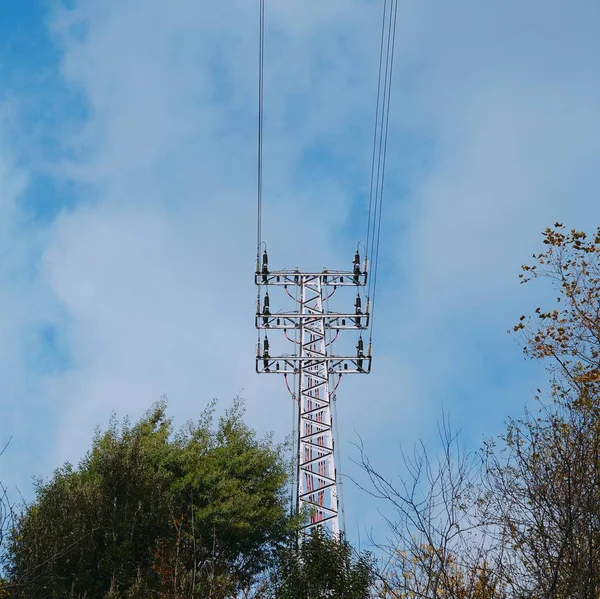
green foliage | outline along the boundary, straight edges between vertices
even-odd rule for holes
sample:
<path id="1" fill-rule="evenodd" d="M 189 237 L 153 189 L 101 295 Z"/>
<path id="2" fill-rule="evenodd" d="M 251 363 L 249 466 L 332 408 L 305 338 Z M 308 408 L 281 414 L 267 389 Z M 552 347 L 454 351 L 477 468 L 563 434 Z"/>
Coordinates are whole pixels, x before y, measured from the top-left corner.
<path id="1" fill-rule="evenodd" d="M 297 549 L 284 552 L 281 561 L 279 586 L 277 595 L 278 599 L 318 599 L 322 598 L 345 599 L 369 599 L 374 579 L 374 561 L 371 555 L 365 552 L 355 557 L 348 541 L 329 538 L 320 529 L 316 529 L 308 536 L 304 538 Z"/>
<path id="2" fill-rule="evenodd" d="M 242 422 L 243 406 L 239 401 L 215 424 L 213 403 L 195 424 L 191 422 L 174 436 L 164 401 L 157 403 L 134 427 L 125 422 L 120 428 L 113 417 L 106 432 L 96 434 L 92 447 L 76 469 L 68 464 L 57 470 L 50 481 L 36 483 L 36 500 L 25 510 L 10 538 L 10 581 L 19 585 L 18 598 L 46 598 L 85 597 L 89 599 L 161 597 L 227 597 L 251 582 L 264 569 L 288 534 L 290 524 L 284 495 L 287 473 L 281 450 L 268 439 L 261 440 Z"/>

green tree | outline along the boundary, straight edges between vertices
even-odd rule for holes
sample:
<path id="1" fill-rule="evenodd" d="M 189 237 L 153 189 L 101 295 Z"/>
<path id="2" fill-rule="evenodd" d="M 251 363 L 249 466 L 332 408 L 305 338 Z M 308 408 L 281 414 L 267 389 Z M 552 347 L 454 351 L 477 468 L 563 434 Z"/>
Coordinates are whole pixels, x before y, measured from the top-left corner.
<path id="1" fill-rule="evenodd" d="M 253 581 L 272 562 L 291 527 L 285 498 L 286 469 L 281 450 L 268 438 L 260 440 L 243 422 L 243 407 L 240 400 L 215 424 L 213 404 L 204 411 L 200 419 L 173 435 L 171 420 L 166 417 L 166 402 L 160 401 L 134 427 L 125 422 L 119 427 L 114 417 L 105 433 L 97 433 L 89 452 L 76 468 L 66 463 L 48 482 L 37 481 L 35 501 L 24 510 L 10 539 L 8 572 L 17 598 L 55 599 L 69 597 L 103 598 L 132 597 L 230 597 Z"/>
<path id="2" fill-rule="evenodd" d="M 343 599 L 366 599 L 370 597 L 374 578 L 374 562 L 371 555 L 367 552 L 354 556 L 352 546 L 344 539 L 329 538 L 321 529 L 317 529 L 303 538 L 298 548 L 290 549 L 282 553 L 276 595 L 278 599 L 318 599 L 322 598 Z"/>

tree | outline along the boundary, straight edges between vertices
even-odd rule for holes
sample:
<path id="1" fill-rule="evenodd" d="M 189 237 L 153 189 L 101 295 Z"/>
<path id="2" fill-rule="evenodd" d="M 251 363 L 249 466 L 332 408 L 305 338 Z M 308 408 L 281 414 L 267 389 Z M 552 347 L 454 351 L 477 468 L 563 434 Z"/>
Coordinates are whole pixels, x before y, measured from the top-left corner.
<path id="1" fill-rule="evenodd" d="M 574 597 L 591 598 L 600 595 L 600 239 L 600 227 L 591 241 L 583 231 L 568 231 L 559 223 L 544 232 L 545 251 L 534 256 L 535 264 L 523 266 L 522 282 L 541 278 L 550 280 L 558 294 L 556 307 L 550 310 L 536 309 L 534 317 L 522 316 L 513 331 L 519 335 L 526 356 L 546 361 L 552 376 L 550 403 L 544 403 L 538 390 L 539 414 L 527 413 L 524 419 L 510 421 L 503 440 L 506 451 L 504 456 L 493 450 L 487 452 L 487 516 L 500 538 L 509 544 L 511 550 L 506 554 L 506 565 L 514 594 L 551 598 Z"/>
<path id="2" fill-rule="evenodd" d="M 281 450 L 269 438 L 261 440 L 242 422 L 243 408 L 240 400 L 214 425 L 214 404 L 205 410 L 197 423 L 190 423 L 174 436 L 164 401 L 159 402 L 133 427 L 127 421 L 119 428 L 114 417 L 105 433 L 97 433 L 91 448 L 77 468 L 67 464 L 57 470 L 49 482 L 37 481 L 35 501 L 25 509 L 11 536 L 9 573 L 18 598 L 46 598 L 85 597 L 89 599 L 127 597 L 229 597 L 254 581 L 257 575 L 273 560 L 280 545 L 287 539 L 290 523 L 285 497 L 286 469 Z"/>
<path id="3" fill-rule="evenodd" d="M 374 467 L 361 446 L 361 464 L 369 479 L 369 487 L 362 486 L 370 495 L 386 503 L 392 510 L 392 515 L 386 518 L 390 535 L 387 543 L 376 543 L 384 559 L 378 574 L 380 596 L 386 599 L 493 599 L 506 597 L 500 574 L 500 555 L 485 527 L 480 526 L 479 499 L 480 461 L 475 453 L 466 451 L 460 446 L 458 433 L 452 431 L 449 421 L 445 419 L 439 429 L 442 452 L 438 459 L 431 458 L 423 442 L 416 444 L 412 455 L 401 454 L 406 473 L 397 484 L 385 477 Z"/>
<path id="4" fill-rule="evenodd" d="M 0 598 L 8 597 L 8 582 L 2 577 L 6 568 L 7 559 L 6 550 L 6 541 L 14 522 L 15 511 L 8 494 L 8 490 L 0 481 Z M 4 454 L 10 442 L 10 439 L 0 450 L 0 458 Z"/>
<path id="5" fill-rule="evenodd" d="M 546 251 L 533 256 L 535 262 L 531 265 L 523 265 L 520 277 L 523 283 L 542 278 L 550 280 L 558 294 L 556 308 L 549 310 L 536 309 L 534 317 L 521 316 L 519 323 L 514 327 L 514 332 L 520 334 L 525 354 L 531 358 L 549 360 L 549 368 L 554 377 L 553 393 L 554 399 L 572 401 L 594 401 L 599 397 L 600 387 L 600 226 L 591 241 L 585 232 L 573 230 L 567 233 L 562 224 L 556 223 L 554 228 L 548 228 L 543 234 Z"/>
<path id="6" fill-rule="evenodd" d="M 518 421 L 511 421 L 505 436 L 506 456 L 491 452 L 487 459 L 486 483 L 488 503 L 486 513 L 488 524 L 493 526 L 498 540 L 506 543 L 509 549 L 504 556 L 504 568 L 514 595 L 554 598 L 573 597 L 598 597 L 600 590 L 600 422 L 597 408 L 584 410 L 574 405 L 561 405 L 550 409 L 542 407 L 541 417 L 528 416 Z"/>
<path id="7" fill-rule="evenodd" d="M 346 599 L 368 599 L 374 580 L 374 563 L 371 555 L 365 552 L 355 556 L 351 546 L 344 538 L 337 539 L 329 537 L 321 529 L 317 528 L 302 539 L 298 547 L 283 552 L 281 556 L 276 595 L 278 599 L 318 599 L 323 598 Z"/>
<path id="8" fill-rule="evenodd" d="M 371 492 L 394 507 L 397 518 L 389 521 L 392 538 L 387 567 L 382 574 L 385 597 L 461 597 L 596 598 L 600 595 L 600 230 L 591 238 L 581 231 L 566 232 L 560 222 L 543 233 L 545 252 L 533 255 L 535 263 L 523 266 L 522 281 L 548 279 L 557 293 L 557 305 L 549 309 L 537 308 L 532 316 L 522 316 L 514 329 L 528 357 L 545 361 L 551 375 L 550 395 L 545 398 L 539 389 L 536 398 L 538 413 L 527 411 L 524 418 L 509 420 L 505 433 L 483 447 L 480 463 L 459 452 L 446 428 L 442 435 L 444 453 L 438 461 L 430 460 L 423 445 L 418 446 L 412 459 L 405 461 L 408 474 L 396 487 L 363 458 L 363 465 L 370 476 Z"/>

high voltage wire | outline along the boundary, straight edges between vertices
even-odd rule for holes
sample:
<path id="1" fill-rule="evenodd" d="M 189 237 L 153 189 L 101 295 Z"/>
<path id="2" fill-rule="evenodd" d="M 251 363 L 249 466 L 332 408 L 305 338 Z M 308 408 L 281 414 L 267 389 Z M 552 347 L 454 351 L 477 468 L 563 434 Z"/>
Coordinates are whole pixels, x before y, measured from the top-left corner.
<path id="1" fill-rule="evenodd" d="M 389 127 L 390 107 L 396 35 L 398 4 L 398 0 L 390 0 L 388 14 L 388 4 L 385 0 L 384 5 L 379 70 L 376 117 L 371 175 L 367 245 L 366 253 L 371 265 L 371 274 L 369 280 L 367 296 L 371 298 L 370 340 L 372 340 L 374 315 L 376 295 L 382 216 L 387 148 Z M 381 88 L 381 74 L 383 70 L 383 50 L 386 44 L 385 71 L 383 89 L 383 95 Z"/>
<path id="2" fill-rule="evenodd" d="M 371 170 L 370 188 L 369 197 L 369 206 L 368 221 L 366 241 L 366 256 L 369 256 L 373 202 L 375 175 L 376 152 L 378 135 L 379 113 L 380 108 L 382 67 L 383 65 L 383 53 L 385 37 L 385 31 L 387 11 L 387 0 L 384 0 L 384 4 L 382 20 L 382 26 L 380 50 L 378 76 L 378 82 L 376 108 L 375 123 L 373 138 L 373 146 Z"/>
<path id="3" fill-rule="evenodd" d="M 260 248 L 262 240 L 262 220 L 263 162 L 263 144 L 264 86 L 264 53 L 265 31 L 265 0 L 260 0 L 259 46 L 258 83 L 258 148 L 257 150 L 258 158 L 257 202 L 258 215 L 257 226 L 257 265 L 260 258 Z"/>

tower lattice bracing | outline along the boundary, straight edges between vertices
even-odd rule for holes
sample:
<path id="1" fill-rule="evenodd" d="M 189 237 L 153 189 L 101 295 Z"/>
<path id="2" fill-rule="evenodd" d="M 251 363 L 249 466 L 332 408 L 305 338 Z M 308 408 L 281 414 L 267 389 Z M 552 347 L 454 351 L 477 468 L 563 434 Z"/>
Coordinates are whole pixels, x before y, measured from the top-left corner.
<path id="1" fill-rule="evenodd" d="M 259 334 L 256 362 L 257 373 L 282 374 L 295 401 L 296 419 L 296 441 L 294 502 L 296 510 L 307 513 L 307 529 L 325 525 L 335 536 L 340 533 L 339 473 L 337 469 L 332 408 L 335 400 L 335 390 L 344 374 L 369 373 L 371 364 L 371 347 L 365 349 L 362 334 L 369 326 L 369 301 L 363 296 L 367 278 L 367 262 L 361 269 L 358 251 L 355 257 L 352 271 L 328 271 L 305 273 L 298 271 L 269 271 L 267 255 L 264 251 L 261 269 L 258 264 L 255 278 L 258 289 L 256 324 Z M 329 301 L 337 292 L 354 288 L 356 294 L 353 309 L 346 312 L 334 312 L 329 309 Z M 355 351 L 337 353 L 333 350 L 341 332 L 353 331 L 357 337 Z M 293 308 L 272 312 L 269 290 L 273 288 L 283 291 Z M 283 341 L 292 345 L 291 352 L 273 350 L 275 334 Z M 290 385 L 290 377 L 297 383 Z"/>
<path id="2" fill-rule="evenodd" d="M 322 523 L 330 520 L 333 534 L 339 534 L 339 506 L 333 441 L 331 402 L 327 364 L 325 360 L 327 349 L 325 334 L 322 288 L 320 277 L 303 277 L 301 284 L 301 294 L 300 313 L 308 316 L 300 321 L 300 356 L 309 360 L 300 362 L 298 461 L 298 507 L 302 510 L 306 505 L 310 511 L 310 524 Z"/>

